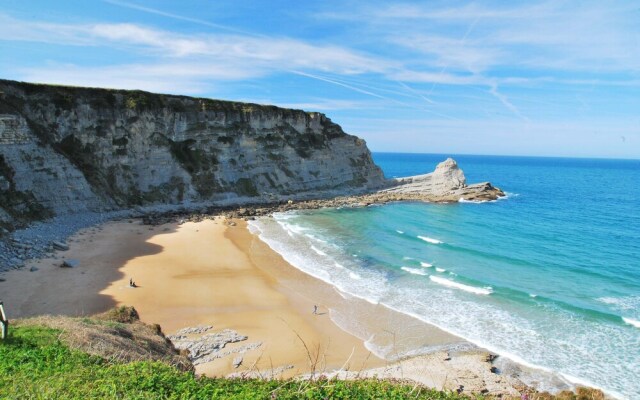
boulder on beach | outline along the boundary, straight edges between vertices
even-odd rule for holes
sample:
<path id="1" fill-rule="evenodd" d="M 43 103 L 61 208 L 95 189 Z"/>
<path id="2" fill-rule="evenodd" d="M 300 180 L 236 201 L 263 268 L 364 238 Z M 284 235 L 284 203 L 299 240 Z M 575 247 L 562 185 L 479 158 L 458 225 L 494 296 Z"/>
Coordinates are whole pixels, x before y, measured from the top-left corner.
<path id="1" fill-rule="evenodd" d="M 65 268 L 74 268 L 78 266 L 80 264 L 78 260 L 72 259 L 66 259 L 68 260 L 64 260 L 60 266 L 60 267 Z"/>
<path id="2" fill-rule="evenodd" d="M 69 246 L 66 244 L 62 242 L 56 241 L 54 241 L 51 243 L 54 249 L 58 250 L 65 251 L 69 250 Z"/>

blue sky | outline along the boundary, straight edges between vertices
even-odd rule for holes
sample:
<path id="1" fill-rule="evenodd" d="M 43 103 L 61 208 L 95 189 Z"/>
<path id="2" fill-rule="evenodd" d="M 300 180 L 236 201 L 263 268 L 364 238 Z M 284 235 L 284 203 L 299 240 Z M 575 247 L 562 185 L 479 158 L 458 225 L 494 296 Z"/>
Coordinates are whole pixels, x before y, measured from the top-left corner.
<path id="1" fill-rule="evenodd" d="M 86 86 L 136 89 L 270 104 L 323 112 L 349 132 L 365 138 L 373 151 L 635 158 L 640 158 L 640 3 L 633 1 L 454 2 L 450 1 L 400 2 L 352 1 L 220 1 L 186 0 L 179 1 L 111 0 L 28 1 L 4 0 L 0 9 L 0 78 Z"/>

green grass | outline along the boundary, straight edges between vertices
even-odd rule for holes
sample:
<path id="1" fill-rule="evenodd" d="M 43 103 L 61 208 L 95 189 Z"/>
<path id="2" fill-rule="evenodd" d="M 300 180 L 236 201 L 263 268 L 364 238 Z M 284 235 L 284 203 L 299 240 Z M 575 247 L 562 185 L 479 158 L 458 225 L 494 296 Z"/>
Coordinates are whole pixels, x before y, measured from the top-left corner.
<path id="1" fill-rule="evenodd" d="M 370 399 L 431 399 L 454 400 L 465 398 L 455 394 L 435 391 L 392 382 L 371 380 L 349 381 L 298 381 L 294 380 L 280 381 L 198 378 L 192 373 L 180 371 L 160 362 L 149 362 L 115 363 L 68 348 L 58 338 L 60 331 L 38 326 L 20 326 L 12 329 L 8 339 L 0 342 L 0 399 L 93 399 L 97 398 L 144 399 Z"/>

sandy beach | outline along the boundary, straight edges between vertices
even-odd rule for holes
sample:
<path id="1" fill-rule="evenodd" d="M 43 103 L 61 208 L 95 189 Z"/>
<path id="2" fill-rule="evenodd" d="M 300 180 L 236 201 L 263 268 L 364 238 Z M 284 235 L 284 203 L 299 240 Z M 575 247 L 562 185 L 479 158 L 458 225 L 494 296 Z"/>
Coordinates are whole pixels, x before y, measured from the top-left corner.
<path id="1" fill-rule="evenodd" d="M 119 305 L 131 305 L 137 309 L 143 322 L 160 325 L 165 333 L 171 337 L 185 328 L 212 327 L 201 333 L 228 332 L 247 337 L 236 342 L 229 342 L 215 358 L 196 363 L 196 372 L 211 376 L 240 375 L 284 378 L 312 372 L 329 374 L 340 369 L 343 377 L 369 376 L 393 378 L 410 378 L 432 387 L 454 389 L 462 385 L 480 390 L 488 386 L 495 393 L 512 393 L 513 381 L 492 373 L 484 351 L 477 350 L 454 356 L 446 350 L 394 364 L 397 356 L 413 349 L 470 345 L 459 338 L 400 313 L 339 292 L 333 287 L 294 268 L 247 229 L 246 221 L 217 218 L 211 220 L 150 226 L 136 220 L 113 222 L 83 230 L 68 240 L 69 251 L 57 251 L 53 257 L 29 262 L 26 268 L 6 273 L 0 285 L 0 292 L 11 319 L 46 314 L 77 316 L 91 315 Z M 59 268 L 64 259 L 74 259 L 80 263 L 76 268 Z M 184 340 L 198 339 L 203 336 L 179 335 Z M 129 286 L 130 278 L 136 282 L 136 289 Z"/>
<path id="2" fill-rule="evenodd" d="M 244 221 L 234 222 L 235 226 L 227 225 L 222 218 L 200 222 L 149 227 L 141 225 L 139 221 L 111 223 L 81 232 L 69 241 L 70 250 L 57 253 L 57 257 L 33 261 L 24 269 L 6 274 L 1 289 L 3 299 L 13 318 L 45 314 L 91 315 L 118 305 L 133 305 L 139 312 L 143 322 L 160 324 L 167 335 L 187 327 L 212 326 L 215 331 L 230 329 L 248 337 L 248 342 L 261 344 L 258 348 L 244 354 L 243 367 L 265 372 L 285 365 L 284 377 L 307 373 L 310 369 L 331 370 L 342 367 L 361 369 L 383 365 L 383 361 L 370 353 L 359 339 L 343 331 L 331 322 L 326 307 L 310 292 L 304 296 L 282 288 L 277 279 L 258 266 L 268 263 L 277 268 L 286 263 L 246 230 Z M 213 377 L 244 370 L 232 368 L 233 357 L 229 356 L 197 366 L 197 371 Z M 59 268 L 63 258 L 79 260 L 77 268 Z M 244 242 L 253 252 L 249 255 L 234 243 Z M 129 288 L 129 279 L 133 279 L 139 287 Z M 313 314 L 314 304 L 319 306 L 318 314 Z"/>

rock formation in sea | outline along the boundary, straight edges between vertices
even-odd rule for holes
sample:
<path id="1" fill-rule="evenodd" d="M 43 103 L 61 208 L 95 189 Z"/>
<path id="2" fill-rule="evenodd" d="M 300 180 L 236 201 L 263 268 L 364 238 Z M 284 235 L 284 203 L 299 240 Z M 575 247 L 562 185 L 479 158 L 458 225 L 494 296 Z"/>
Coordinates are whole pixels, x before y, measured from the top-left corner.
<path id="1" fill-rule="evenodd" d="M 132 91 L 42 85 L 0 80 L 0 226 L 10 229 L 52 216 L 88 210 L 111 210 L 151 204 L 174 204 L 209 201 L 233 203 L 274 201 L 284 196 L 291 197 L 354 193 L 382 186 L 384 179 L 382 172 L 374 163 L 364 140 L 348 134 L 323 114 L 262 105 Z"/>
<path id="2" fill-rule="evenodd" d="M 488 182 L 467 185 L 464 173 L 458 166 L 455 160 L 449 158 L 438 164 L 434 172 L 427 174 L 395 179 L 387 181 L 388 188 L 376 192 L 373 196 L 383 198 L 387 201 L 398 200 L 418 200 L 440 202 L 455 202 L 461 199 L 469 201 L 481 201 L 494 200 L 505 195 L 503 191 L 494 187 Z"/>

